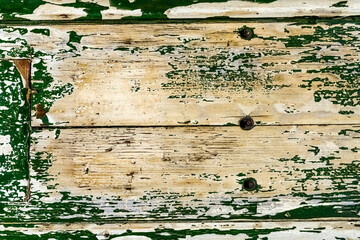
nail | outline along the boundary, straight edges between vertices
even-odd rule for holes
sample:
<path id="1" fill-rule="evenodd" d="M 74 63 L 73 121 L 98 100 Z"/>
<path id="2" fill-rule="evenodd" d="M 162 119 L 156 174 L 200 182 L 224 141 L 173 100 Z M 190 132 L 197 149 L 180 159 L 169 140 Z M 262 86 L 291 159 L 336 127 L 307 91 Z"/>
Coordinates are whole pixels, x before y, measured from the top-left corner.
<path id="1" fill-rule="evenodd" d="M 253 119 L 249 116 L 246 116 L 242 118 L 239 123 L 241 128 L 241 129 L 246 130 L 250 130 L 254 127 L 254 123 Z"/>
<path id="2" fill-rule="evenodd" d="M 246 40 L 250 40 L 254 35 L 253 29 L 245 27 L 242 29 L 241 29 L 239 33 L 241 38 L 245 39 Z"/>
<path id="3" fill-rule="evenodd" d="M 253 191 L 257 189 L 257 181 L 253 178 L 247 178 L 246 180 L 245 178 L 243 185 L 243 189 L 247 190 L 248 191 Z"/>

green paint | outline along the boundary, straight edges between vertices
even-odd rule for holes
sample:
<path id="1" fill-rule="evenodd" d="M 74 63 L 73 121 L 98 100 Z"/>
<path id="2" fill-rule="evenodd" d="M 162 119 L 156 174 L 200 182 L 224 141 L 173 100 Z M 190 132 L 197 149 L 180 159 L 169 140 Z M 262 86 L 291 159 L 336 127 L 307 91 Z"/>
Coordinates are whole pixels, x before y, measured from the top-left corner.
<path id="1" fill-rule="evenodd" d="M 83 35 L 79 35 L 74 31 L 70 31 L 68 32 L 69 36 L 69 39 L 66 45 L 71 49 L 67 50 L 64 49 L 60 51 L 63 53 L 73 53 L 74 57 L 80 56 L 79 49 L 76 47 L 81 44 L 81 39 L 85 36 Z"/>
<path id="2" fill-rule="evenodd" d="M 314 26 L 308 26 L 314 29 L 314 33 L 307 35 L 292 35 L 285 38 L 278 38 L 275 36 L 266 38 L 259 36 L 257 37 L 265 40 L 278 41 L 282 42 L 287 48 L 295 48 L 306 47 L 311 49 L 303 51 L 300 55 L 302 57 L 297 61 L 293 61 L 292 64 L 299 64 L 304 63 L 308 64 L 315 63 L 330 63 L 326 66 L 322 68 L 315 64 L 316 68 L 308 70 L 306 72 L 315 75 L 320 74 L 331 74 L 337 76 L 340 80 L 331 80 L 327 77 L 321 78 L 317 76 L 309 80 L 304 78 L 303 82 L 307 84 L 300 84 L 299 87 L 311 90 L 315 87 L 314 96 L 314 101 L 319 102 L 323 99 L 329 100 L 334 104 L 341 105 L 347 107 L 356 106 L 360 105 L 360 63 L 349 59 L 346 57 L 324 55 L 324 52 L 320 45 L 338 45 L 347 47 L 358 48 L 357 43 L 359 39 L 357 33 L 360 29 L 358 26 L 348 26 L 343 23 L 340 26 L 338 23 L 330 24 L 329 22 L 328 27 Z M 342 110 L 342 114 L 351 113 L 351 109 Z"/>
<path id="3" fill-rule="evenodd" d="M 40 5 L 45 4 L 45 1 L 41 0 L 0 0 L 0 12 L 2 15 L 3 20 L 7 20 L 20 19 L 22 18 L 15 15 L 20 15 L 29 14 L 33 13 L 34 10 L 40 6 Z"/>
<path id="4" fill-rule="evenodd" d="M 18 32 L 22 35 L 26 34 L 27 32 L 28 34 L 28 29 L 24 28 L 20 28 L 0 26 L 0 29 L 5 32 L 9 33 Z"/>
<path id="5" fill-rule="evenodd" d="M 346 5 L 348 1 L 341 1 L 339 2 L 334 4 L 330 7 L 348 7 L 348 5 Z"/>
<path id="6" fill-rule="evenodd" d="M 308 150 L 309 152 L 313 152 L 315 156 L 320 152 L 320 148 L 316 146 L 309 146 L 313 148 Z"/>
<path id="7" fill-rule="evenodd" d="M 142 13 L 143 13 L 142 18 L 166 18 L 164 12 L 168 9 L 180 6 L 186 6 L 198 3 L 207 2 L 225 2 L 228 0 L 184 0 L 180 1 L 176 0 L 154 0 L 150 1 L 146 0 L 138 0 L 134 1 L 122 0 L 110 0 L 110 5 L 116 7 L 120 9 L 128 9 L 130 10 L 141 9 Z"/>
<path id="8" fill-rule="evenodd" d="M 350 136 L 349 133 L 352 133 L 352 135 L 356 134 L 355 135 L 360 133 L 360 130 L 348 129 L 344 129 L 340 131 L 339 130 L 338 135 Z"/>
<path id="9" fill-rule="evenodd" d="M 55 134 L 55 139 L 58 139 L 60 135 L 61 131 L 60 129 L 56 129 Z"/>
<path id="10" fill-rule="evenodd" d="M 50 36 L 50 30 L 48 29 L 38 28 L 36 28 L 30 31 L 37 34 L 41 34 L 46 36 Z"/>
<path id="11" fill-rule="evenodd" d="M 341 110 L 337 113 L 344 115 L 348 115 L 353 114 L 356 112 L 349 110 L 351 111 Z"/>
<path id="12" fill-rule="evenodd" d="M 51 75 L 47 72 L 47 66 L 44 60 L 40 59 L 42 60 L 33 63 L 34 69 L 35 67 L 34 74 L 32 77 L 33 81 L 32 88 L 36 89 L 39 92 L 33 96 L 32 101 L 32 105 L 35 111 L 35 105 L 40 104 L 44 108 L 47 113 L 56 100 L 62 98 L 67 94 L 71 94 L 73 91 L 73 85 L 70 83 L 64 84 L 60 82 L 56 82 Z M 49 124 L 47 117 L 44 116 L 42 119 L 44 124 Z"/>
<path id="13" fill-rule="evenodd" d="M 90 19 L 94 20 L 95 19 L 102 19 L 101 11 L 108 9 L 110 8 L 103 6 L 102 6 L 92 2 L 87 2 L 79 0 L 75 0 L 77 1 L 75 3 L 71 3 L 63 4 L 63 6 L 67 6 L 77 8 L 82 8 L 87 14 L 87 16 L 78 18 L 79 20 Z"/>
<path id="14" fill-rule="evenodd" d="M 55 191 L 57 186 L 50 181 L 55 177 L 47 172 L 55 159 L 49 154 L 45 152 L 40 152 L 31 157 L 30 162 L 33 170 L 32 179 L 44 185 L 46 190 L 33 190 L 30 204 L 22 204 L 4 203 L 0 213 L 2 220 L 7 221 L 44 221 L 53 222 L 100 221 L 126 220 L 134 218 L 140 219 L 181 219 L 186 218 L 190 215 L 197 219 L 221 219 L 228 218 L 221 215 L 210 217 L 205 213 L 210 209 L 204 206 L 204 201 L 195 199 L 185 204 L 180 200 L 181 194 L 170 192 L 153 191 L 145 192 L 143 197 L 131 202 L 117 198 L 105 197 L 100 199 L 90 195 L 74 196 L 65 191 L 58 191 L 60 198 L 51 203 L 44 201 L 51 191 Z M 349 164 L 345 164 L 335 168 L 334 163 L 340 156 L 323 156 L 317 146 L 310 146 L 306 156 L 312 156 L 311 160 L 299 155 L 289 158 L 282 158 L 278 161 L 302 167 L 292 169 L 282 174 L 288 174 L 289 178 L 294 175 L 291 171 L 302 174 L 304 178 L 299 178 L 295 187 L 287 197 L 302 197 L 306 198 L 299 208 L 291 210 L 271 216 L 258 215 L 258 205 L 267 201 L 281 202 L 281 196 L 276 196 L 272 199 L 257 199 L 250 201 L 248 197 L 241 194 L 241 186 L 221 196 L 215 191 L 208 193 L 205 202 L 210 205 L 229 205 L 235 210 L 247 210 L 243 213 L 231 215 L 229 219 L 267 219 L 272 218 L 285 219 L 323 217 L 358 217 L 359 207 L 359 194 L 357 190 L 359 182 L 359 161 L 355 160 Z M 170 59 L 169 64 L 172 69 L 168 74 L 169 80 L 162 88 L 172 90 L 174 98 L 184 98 L 193 97 L 203 101 L 206 90 L 237 92 L 241 90 L 252 91 L 253 84 L 260 84 L 267 90 L 272 91 L 279 88 L 271 86 L 271 77 L 264 79 L 246 72 L 258 66 L 257 61 L 266 54 L 273 55 L 288 55 L 289 51 L 278 52 L 261 50 L 257 52 L 246 48 L 236 51 L 220 47 L 216 49 L 192 48 L 189 44 L 202 39 L 193 39 L 185 43 L 163 46 L 156 49 L 144 49 L 140 51 L 151 51 Z M 1 40 L 9 44 L 21 44 L 23 46 L 1 51 L 2 56 L 34 56 L 33 69 L 34 88 L 38 89 L 39 94 L 34 95 L 33 104 L 41 104 L 48 111 L 56 100 L 73 91 L 73 85 L 55 81 L 49 73 L 46 59 L 55 57 L 33 50 L 22 37 L 29 33 L 21 29 L 10 28 L 1 30 L 19 34 L 17 39 L 7 39 L 3 36 Z M 306 186 L 310 181 L 320 185 L 322 179 L 330 179 L 332 183 L 329 188 L 335 192 L 331 194 L 320 194 L 306 195 Z M 75 58 L 83 48 L 79 48 L 83 36 L 71 31 L 69 35 L 69 40 L 67 45 Z M 341 87 L 325 78 L 303 80 L 304 88 L 323 87 Z M 356 77 L 357 72 L 350 72 L 350 68 L 338 69 L 326 69 L 331 73 L 342 74 L 342 84 L 349 84 L 349 81 Z M 217 182 L 224 181 L 218 174 L 202 174 L 201 178 Z M 349 136 L 349 142 L 359 131 L 351 129 L 340 130 L 339 135 Z M 303 55 L 315 53 L 321 49 L 314 49 L 301 56 L 301 63 L 312 63 L 317 61 Z M 330 65 L 340 59 L 333 57 L 326 57 L 322 60 Z M 305 164 L 310 161 L 317 163 L 322 167 L 308 169 Z M 327 206 L 314 206 L 310 205 L 311 199 L 329 205 Z M 189 95 L 185 89 L 192 87 L 197 90 L 198 94 Z M 250 173 L 237 174 L 239 184 L 242 180 Z M 183 60 L 175 54 L 177 51 L 187 56 Z M 55 139 L 59 139 L 60 129 L 54 131 Z M 347 150 L 356 153 L 359 148 L 352 148 Z M 154 206 L 145 205 L 149 201 L 154 201 Z M 85 168 L 84 173 L 91 174 L 90 170 Z M 135 48 L 128 48 L 123 51 L 131 51 Z M 17 79 L 19 74 L 12 73 Z M 210 57 L 204 53 L 213 53 Z M 135 83 L 134 91 L 138 91 Z M 47 117 L 43 118 L 45 125 Z M 273 172 L 278 169 L 268 169 Z M 266 190 L 259 188 L 259 192 Z M 194 70 L 193 66 L 200 67 Z M 5 207 L 11 211 L 6 212 Z M 355 44 L 348 42 L 344 44 Z M 259 81 L 254 83 L 250 81 Z"/>
<path id="15" fill-rule="evenodd" d="M 280 158 L 279 160 L 280 162 L 293 161 L 295 163 L 299 163 L 304 164 L 306 160 L 302 158 L 297 155 L 294 156 L 294 157 L 290 159 L 284 158 Z"/>
<path id="16" fill-rule="evenodd" d="M 141 0 L 132 1 L 124 0 L 110 0 L 110 5 L 116 7 L 120 9 L 127 9 L 132 10 L 141 9 L 143 15 L 139 18 L 147 19 L 151 19 L 149 18 L 156 19 L 167 18 L 165 14 L 164 14 L 166 10 L 176 7 L 183 6 L 188 6 L 193 4 L 204 3 L 216 3 L 225 2 L 228 0 L 180 0 L 182 1 L 174 0 L 151 0 L 153 1 Z M 247 0 L 245 1 L 260 3 L 271 3 L 277 0 Z M 139 17 L 126 17 L 126 19 L 135 19 Z"/>
<path id="17" fill-rule="evenodd" d="M 116 231 L 108 229 L 107 225 L 98 224 L 96 228 L 104 228 L 103 232 L 97 234 L 91 230 L 52 230 L 46 231 L 40 229 L 45 227 L 41 225 L 27 225 L 23 226 L 15 225 L 5 225 L 5 228 L 10 226 L 16 229 L 22 229 L 16 231 L 4 230 L 0 231 L 0 234 L 4 240 L 15 239 L 43 240 L 58 239 L 80 239 L 97 240 L 104 239 L 109 240 L 114 239 L 143 239 L 143 238 L 155 240 L 161 239 L 166 240 L 195 239 L 206 238 L 210 237 L 224 239 L 267 239 L 277 235 L 278 237 L 283 233 L 288 236 L 293 235 L 305 237 L 313 237 L 300 233 L 317 233 L 319 238 L 325 234 L 327 236 L 334 237 L 334 239 L 345 239 L 347 235 L 346 231 L 331 231 L 334 227 L 316 227 L 317 223 L 312 227 L 299 227 L 299 224 L 289 222 L 288 227 L 262 227 L 252 228 L 240 227 L 237 229 L 230 225 L 227 230 L 222 223 L 224 229 L 219 229 L 216 223 L 211 227 L 202 227 L 193 229 L 190 222 L 187 227 L 175 229 L 161 226 L 161 224 L 153 229 L 148 229 L 144 230 L 140 229 L 127 229 Z M 330 233 L 326 231 L 330 229 Z M 349 236 L 351 237 L 351 232 Z"/>
<path id="18" fill-rule="evenodd" d="M 23 79 L 13 63 L 7 60 L 0 60 L 0 121 L 0 181 L 0 201 L 24 201 L 26 191 L 28 175 L 28 151 L 29 121 L 30 109 L 26 97 L 27 90 L 23 84 Z"/>
<path id="19" fill-rule="evenodd" d="M 254 86 L 263 86 L 267 89 L 267 83 L 272 80 L 268 78 L 261 78 L 257 72 L 250 71 L 251 67 L 256 67 L 255 61 L 262 56 L 262 53 L 252 51 L 248 49 L 240 50 L 234 50 L 223 48 L 211 49 L 190 47 L 186 45 L 164 46 L 158 49 L 161 55 L 167 55 L 170 59 L 169 66 L 173 69 L 165 74 L 169 81 L 162 84 L 162 89 L 170 91 L 169 98 L 185 98 L 206 99 L 206 93 L 210 91 L 220 91 L 232 93 L 242 91 L 240 90 L 252 91 Z M 279 53 L 274 51 L 264 53 L 270 55 Z"/>

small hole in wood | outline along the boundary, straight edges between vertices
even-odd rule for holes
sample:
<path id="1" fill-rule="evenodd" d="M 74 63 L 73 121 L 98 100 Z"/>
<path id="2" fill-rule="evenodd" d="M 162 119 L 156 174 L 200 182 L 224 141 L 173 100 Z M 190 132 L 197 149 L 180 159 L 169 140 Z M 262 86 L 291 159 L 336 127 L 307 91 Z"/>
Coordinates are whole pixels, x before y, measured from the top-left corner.
<path id="1" fill-rule="evenodd" d="M 241 128 L 241 129 L 246 130 L 251 130 L 255 125 L 254 126 L 254 121 L 250 116 L 246 116 L 244 117 L 240 120 L 239 124 Z"/>
<path id="2" fill-rule="evenodd" d="M 257 181 L 253 178 L 247 178 L 246 180 L 245 178 L 243 185 L 243 189 L 247 190 L 248 191 L 253 191 L 257 189 Z"/>

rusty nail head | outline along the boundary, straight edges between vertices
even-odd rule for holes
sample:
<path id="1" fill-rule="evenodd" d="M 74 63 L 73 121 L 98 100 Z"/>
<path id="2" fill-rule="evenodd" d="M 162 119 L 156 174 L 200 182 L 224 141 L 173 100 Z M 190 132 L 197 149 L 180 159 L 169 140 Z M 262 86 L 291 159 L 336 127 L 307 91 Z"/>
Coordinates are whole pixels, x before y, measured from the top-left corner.
<path id="1" fill-rule="evenodd" d="M 246 130 L 250 130 L 254 127 L 254 123 L 253 119 L 249 116 L 246 116 L 242 118 L 239 123 L 240 123 L 240 125 L 241 129 Z"/>
<path id="2" fill-rule="evenodd" d="M 242 28 L 244 29 L 240 30 L 240 34 L 241 38 L 248 40 L 249 40 L 253 37 L 254 33 L 252 29 L 248 28 L 244 27 L 246 28 Z"/>
<path id="3" fill-rule="evenodd" d="M 246 180 L 245 178 L 243 185 L 243 189 L 247 190 L 248 191 L 252 191 L 256 190 L 258 185 L 257 186 L 257 181 L 253 178 L 247 178 Z"/>

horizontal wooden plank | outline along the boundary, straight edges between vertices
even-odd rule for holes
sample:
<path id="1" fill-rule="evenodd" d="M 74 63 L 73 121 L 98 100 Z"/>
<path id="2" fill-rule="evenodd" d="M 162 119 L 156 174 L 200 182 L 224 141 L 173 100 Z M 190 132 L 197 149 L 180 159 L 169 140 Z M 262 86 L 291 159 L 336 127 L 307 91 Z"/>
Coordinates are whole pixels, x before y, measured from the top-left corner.
<path id="1" fill-rule="evenodd" d="M 112 239 L 121 240 L 138 239 L 142 240 L 153 239 L 219 239 L 226 240 L 234 239 L 238 240 L 245 239 L 284 239 L 286 238 L 295 240 L 312 239 L 325 239 L 323 240 L 341 239 L 354 240 L 359 239 L 360 224 L 355 221 L 346 222 L 342 221 L 320 222 L 225 222 L 199 222 L 195 223 L 174 222 L 156 223 L 143 223 L 109 224 L 76 223 L 68 224 L 39 224 L 18 226 L 16 225 L 0 225 L 0 236 L 4 239 L 92 239 Z"/>
<path id="2" fill-rule="evenodd" d="M 39 92 L 33 96 L 33 126 L 48 124 L 75 126 L 104 125 L 217 125 L 236 124 L 243 115 L 252 115 L 258 124 L 306 124 L 359 123 L 359 80 L 357 24 L 339 21 L 314 24 L 284 23 L 248 23 L 168 24 L 142 25 L 113 25 L 91 26 L 84 25 L 54 26 L 0 27 L 0 57 L 11 59 L 34 57 L 32 68 L 32 85 Z M 244 25 L 254 29 L 256 36 L 250 40 L 241 39 L 238 32 Z M 43 106 L 37 109 L 35 105 Z"/>
<path id="3" fill-rule="evenodd" d="M 44 34 L 33 33 L 41 30 L 28 27 L 22 37 L 16 30 L 10 34 L 11 38 L 21 37 L 30 45 L 36 56 L 33 62 L 32 85 L 40 93 L 33 95 L 33 126 L 47 125 L 76 126 L 108 126 L 185 125 L 217 125 L 238 124 L 240 119 L 247 114 L 253 116 L 257 124 L 351 124 L 360 122 L 360 107 L 359 44 L 359 23 L 339 22 L 327 22 L 315 24 L 285 23 L 256 23 L 252 22 L 224 23 L 105 25 L 96 26 L 80 25 L 43 27 Z M 242 39 L 240 35 L 244 26 L 254 31 L 255 36 L 249 40 Z"/>
<path id="4" fill-rule="evenodd" d="M 0 201 L 4 201 L 21 202 L 27 199 L 28 177 L 29 173 L 28 168 L 28 147 L 30 115 L 30 108 L 29 103 L 26 98 L 27 92 L 26 88 L 30 71 L 29 67 L 30 65 L 28 61 L 16 61 L 0 59 Z M 25 63 L 24 67 L 21 63 Z"/>
<path id="5" fill-rule="evenodd" d="M 75 0 L 44 0 L 40 1 L 36 0 L 29 1 L 15 0 L 10 1 L 6 0 L 0 0 L 0 14 L 1 19 L 9 20 L 20 20 L 24 19 L 31 20 L 82 20 L 86 19 L 90 20 L 107 19 L 113 20 L 126 19 L 170 19 L 199 18 L 219 17 L 242 18 L 294 17 L 303 16 L 333 17 L 334 16 L 348 16 L 359 15 L 360 9 L 359 1 L 355 0 L 340 1 L 338 0 L 320 0 L 316 1 L 308 0 L 295 0 L 291 1 L 283 0 L 261 0 L 255 1 L 235 0 L 231 1 L 221 0 L 194 0 L 172 1 L 158 0 L 150 3 L 145 0 L 90 0 L 77 1 Z"/>
<path id="6" fill-rule="evenodd" d="M 46 212 L 36 214 L 36 219 L 51 216 L 57 219 L 85 218 L 122 219 L 160 218 L 169 219 L 268 218 L 359 217 L 360 211 L 360 157 L 359 148 L 360 126 L 262 126 L 249 131 L 244 131 L 237 127 L 108 128 L 60 129 L 38 131 L 32 134 L 31 157 L 31 184 L 32 200 L 45 203 Z M 246 191 L 242 185 L 247 178 L 255 178 L 258 185 L 255 191 Z M 32 213 L 30 208 L 25 214 Z"/>

